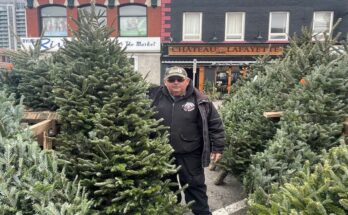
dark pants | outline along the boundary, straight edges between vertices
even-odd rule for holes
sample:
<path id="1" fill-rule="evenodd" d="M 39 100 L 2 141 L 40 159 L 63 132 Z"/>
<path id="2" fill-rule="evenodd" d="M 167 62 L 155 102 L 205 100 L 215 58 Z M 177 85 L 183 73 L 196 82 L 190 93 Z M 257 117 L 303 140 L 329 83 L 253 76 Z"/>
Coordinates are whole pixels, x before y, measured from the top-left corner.
<path id="1" fill-rule="evenodd" d="M 202 166 L 201 157 L 201 151 L 196 151 L 191 153 L 185 154 L 174 154 L 176 165 L 181 166 L 181 167 L 178 173 L 181 186 L 188 184 L 188 187 L 184 191 L 186 204 L 193 200 L 194 202 L 191 207 L 192 211 L 195 215 L 211 215 L 211 213 L 208 204 L 208 198 L 206 193 L 207 189 L 205 182 L 204 170 Z M 171 180 L 176 182 L 176 175 L 171 176 Z M 181 196 L 179 193 L 178 198 L 178 202 L 182 201 L 181 200 Z M 175 187 L 172 191 L 177 191 L 179 187 Z"/>

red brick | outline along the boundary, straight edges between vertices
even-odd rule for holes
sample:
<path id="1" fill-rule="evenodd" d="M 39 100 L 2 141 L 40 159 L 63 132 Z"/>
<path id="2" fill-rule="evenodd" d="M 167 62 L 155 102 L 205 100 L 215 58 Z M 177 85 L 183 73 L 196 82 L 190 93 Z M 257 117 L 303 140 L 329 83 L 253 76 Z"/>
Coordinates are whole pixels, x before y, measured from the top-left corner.
<path id="1" fill-rule="evenodd" d="M 112 32 L 112 36 L 115 37 L 118 35 L 118 23 L 116 17 L 118 16 L 117 13 L 118 15 L 118 10 L 116 10 L 113 8 L 107 8 L 107 22 L 108 26 L 112 28 L 114 30 L 116 30 Z"/>
<path id="2" fill-rule="evenodd" d="M 161 18 L 163 19 L 161 20 L 171 20 L 171 16 L 165 16 Z"/>
<path id="3" fill-rule="evenodd" d="M 161 34 L 161 7 L 157 7 L 153 8 L 154 7 L 148 7 L 147 10 L 148 19 L 148 23 L 152 23 L 148 25 L 148 36 L 151 37 L 159 37 Z"/>
<path id="4" fill-rule="evenodd" d="M 77 30 L 77 26 L 76 24 L 73 20 L 73 19 L 77 20 L 78 18 L 78 8 L 75 7 L 71 8 L 68 7 L 67 10 L 67 18 L 68 32 L 68 36 L 72 36 L 72 33 L 70 29 L 75 30 Z"/>
<path id="5" fill-rule="evenodd" d="M 58 5 L 64 5 L 65 1 L 66 0 L 54 0 L 53 3 L 53 4 Z"/>
<path id="6" fill-rule="evenodd" d="M 169 12 L 171 12 L 171 8 L 162 8 L 162 11 Z"/>
<path id="7" fill-rule="evenodd" d="M 134 3 L 143 4 L 145 4 L 146 0 L 134 0 Z"/>
<path id="8" fill-rule="evenodd" d="M 26 26 L 27 24 L 27 33 L 28 37 L 38 37 L 40 36 L 38 23 L 39 17 L 38 9 L 36 8 L 27 8 L 26 11 L 27 21 Z"/>
<path id="9" fill-rule="evenodd" d="M 130 0 L 119 0 L 119 3 L 122 4 L 126 4 L 130 2 Z"/>
<path id="10" fill-rule="evenodd" d="M 163 37 L 170 37 L 171 35 L 171 33 L 167 32 L 165 32 L 160 35 Z"/>
<path id="11" fill-rule="evenodd" d="M 49 0 L 38 0 L 38 3 L 40 6 L 49 4 Z"/>

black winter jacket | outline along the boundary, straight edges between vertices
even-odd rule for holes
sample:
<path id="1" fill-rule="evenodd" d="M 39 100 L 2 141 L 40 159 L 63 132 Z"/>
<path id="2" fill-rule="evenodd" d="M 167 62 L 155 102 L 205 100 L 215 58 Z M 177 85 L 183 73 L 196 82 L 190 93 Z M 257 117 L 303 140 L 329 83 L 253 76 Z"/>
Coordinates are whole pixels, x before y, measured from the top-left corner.
<path id="1" fill-rule="evenodd" d="M 216 109 L 210 100 L 209 101 L 207 96 L 199 92 L 197 89 L 192 87 L 192 81 L 188 87 L 187 91 L 193 91 L 193 95 L 196 99 L 198 107 L 200 118 L 201 116 L 202 128 L 203 149 L 202 152 L 202 163 L 203 167 L 209 166 L 210 160 L 210 152 L 218 152 L 222 153 L 224 149 L 224 145 L 225 139 L 224 130 L 222 121 Z M 166 87 L 162 86 L 159 87 L 151 88 L 149 92 L 149 96 L 153 101 L 153 105 L 157 104 L 159 100 L 164 99 L 168 99 L 170 96 Z M 167 108 L 172 108 L 171 106 Z"/>

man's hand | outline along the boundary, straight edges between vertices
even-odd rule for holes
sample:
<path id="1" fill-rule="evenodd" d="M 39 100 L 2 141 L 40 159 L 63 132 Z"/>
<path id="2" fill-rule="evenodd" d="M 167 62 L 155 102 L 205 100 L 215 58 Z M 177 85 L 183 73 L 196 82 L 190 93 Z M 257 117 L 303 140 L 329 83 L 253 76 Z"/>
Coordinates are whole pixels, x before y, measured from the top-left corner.
<path id="1" fill-rule="evenodd" d="M 210 155 L 211 160 L 215 163 L 217 163 L 222 157 L 222 153 L 218 152 L 212 152 Z"/>

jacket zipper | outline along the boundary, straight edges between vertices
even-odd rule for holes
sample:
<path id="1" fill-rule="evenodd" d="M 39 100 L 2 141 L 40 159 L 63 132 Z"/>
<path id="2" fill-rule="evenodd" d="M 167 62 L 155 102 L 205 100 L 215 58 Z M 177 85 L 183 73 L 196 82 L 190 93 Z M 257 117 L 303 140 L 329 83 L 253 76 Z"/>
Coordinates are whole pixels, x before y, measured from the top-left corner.
<path id="1" fill-rule="evenodd" d="M 173 133 L 172 132 L 173 119 L 174 117 L 173 118 L 174 114 L 175 101 L 173 101 L 172 105 L 171 120 L 170 133 L 169 134 Z M 170 135 L 170 143 L 172 143 L 172 135 Z"/>

